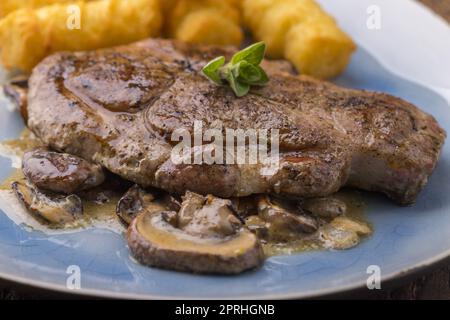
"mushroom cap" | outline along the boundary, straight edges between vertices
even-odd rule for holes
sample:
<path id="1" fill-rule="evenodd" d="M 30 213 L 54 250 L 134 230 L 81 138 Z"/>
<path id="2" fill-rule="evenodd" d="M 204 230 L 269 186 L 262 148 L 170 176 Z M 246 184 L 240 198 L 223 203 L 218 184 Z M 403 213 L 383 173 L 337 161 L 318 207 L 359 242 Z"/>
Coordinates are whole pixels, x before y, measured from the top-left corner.
<path id="1" fill-rule="evenodd" d="M 122 197 L 119 201 L 116 208 L 116 213 L 122 222 L 128 226 L 135 217 L 145 211 L 155 213 L 167 210 L 180 210 L 180 205 L 175 198 L 167 194 L 165 194 L 158 199 L 153 193 L 142 188 L 136 184 L 129 189 Z"/>
<path id="2" fill-rule="evenodd" d="M 258 238 L 248 230 L 243 227 L 234 235 L 223 238 L 202 238 L 193 236 L 174 227 L 163 219 L 162 213 L 158 214 L 143 213 L 133 220 L 128 229 L 127 236 L 128 244 L 135 258 L 140 262 L 145 265 L 182 271 L 187 271 L 197 273 L 236 274 L 260 266 L 264 260 L 264 254 Z"/>
<path id="3" fill-rule="evenodd" d="M 43 149 L 35 149 L 24 154 L 22 168 L 24 174 L 28 179 L 32 183 L 38 188 L 44 190 L 60 193 L 71 194 L 98 186 L 104 182 L 105 176 L 102 167 L 96 164 L 91 163 L 79 157 L 69 154 L 50 151 Z"/>
<path id="4" fill-rule="evenodd" d="M 53 225 L 61 225 L 72 222 L 79 218 L 83 215 L 83 205 L 81 199 L 76 195 L 72 195 L 66 196 L 41 192 L 39 189 L 25 181 L 14 181 L 11 185 L 13 191 L 19 200 L 29 212 L 33 214 L 33 216 L 40 220 Z"/>

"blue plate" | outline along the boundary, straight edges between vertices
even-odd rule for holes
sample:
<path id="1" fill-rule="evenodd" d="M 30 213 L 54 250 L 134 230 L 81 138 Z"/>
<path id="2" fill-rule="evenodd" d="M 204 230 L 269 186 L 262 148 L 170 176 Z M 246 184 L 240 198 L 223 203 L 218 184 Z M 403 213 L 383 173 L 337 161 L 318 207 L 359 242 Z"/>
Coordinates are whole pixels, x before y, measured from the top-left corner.
<path id="1" fill-rule="evenodd" d="M 322 251 L 269 258 L 261 269 L 233 277 L 192 275 L 143 267 L 131 259 L 123 237 L 108 230 L 95 229 L 60 235 L 48 235 L 15 225 L 6 215 L 0 213 L 0 277 L 22 283 L 60 291 L 70 291 L 66 285 L 69 278 L 68 266 L 77 265 L 81 272 L 81 289 L 70 292 L 107 297 L 140 298 L 222 298 L 226 299 L 249 298 L 303 298 L 333 293 L 364 286 L 368 278 L 367 268 L 372 265 L 380 266 L 382 282 L 426 266 L 450 256 L 450 167 L 450 150 L 447 144 L 443 151 L 441 160 L 429 183 L 420 196 L 416 205 L 405 208 L 398 207 L 383 196 L 365 193 L 368 205 L 368 216 L 375 229 L 374 235 L 355 248 L 347 251 Z M 389 60 L 389 52 L 374 59 L 374 42 L 348 30 L 366 50 L 360 47 L 346 73 L 335 81 L 344 86 L 387 92 L 408 100 L 435 116 L 446 130 L 450 133 L 450 121 L 449 104 L 444 95 L 446 88 L 423 84 L 432 80 L 417 78 L 412 82 L 395 74 L 406 75 L 409 71 L 398 66 L 385 67 L 394 60 Z M 19 115 L 0 106 L 0 139 L 15 138 L 23 128 Z M 321 2 L 342 21 L 347 15 L 332 1 Z M 431 25 L 437 19 L 420 7 L 408 1 L 412 12 L 419 12 Z M 6 178 L 11 171 L 9 160 L 0 158 L 0 178 Z M 408 15 L 409 10 L 402 7 L 402 13 Z M 381 6 L 386 5 L 387 1 L 379 1 Z M 385 38 L 392 36 L 384 33 Z"/>

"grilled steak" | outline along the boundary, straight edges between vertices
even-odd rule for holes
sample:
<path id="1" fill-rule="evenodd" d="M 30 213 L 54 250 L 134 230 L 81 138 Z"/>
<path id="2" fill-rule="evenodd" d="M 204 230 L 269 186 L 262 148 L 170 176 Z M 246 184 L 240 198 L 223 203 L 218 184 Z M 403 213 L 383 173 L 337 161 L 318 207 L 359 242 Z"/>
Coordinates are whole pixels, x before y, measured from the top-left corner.
<path id="1" fill-rule="evenodd" d="M 187 190 L 204 194 L 209 193 L 222 197 L 241 196 L 257 193 L 276 193 L 306 197 L 326 196 L 345 186 L 352 186 L 367 190 L 383 192 L 400 204 L 412 204 L 435 167 L 446 135 L 434 118 L 407 102 L 389 95 L 341 88 L 329 83 L 290 73 L 290 66 L 286 63 L 265 61 L 263 64 L 271 79 L 267 86 L 253 89 L 247 96 L 238 99 L 228 88 L 214 86 L 199 73 L 202 66 L 211 59 L 220 55 L 231 56 L 234 48 L 189 45 L 167 40 L 147 40 L 142 42 L 112 49 L 75 53 L 58 53 L 46 59 L 36 67 L 29 81 L 28 106 L 28 127 L 52 149 L 73 154 L 102 165 L 111 171 L 140 185 L 160 187 L 170 192 L 182 193 Z M 269 177 L 261 174 L 261 165 L 176 165 L 171 162 L 170 155 L 173 144 L 170 140 L 171 134 L 175 129 L 183 127 L 192 131 L 194 120 L 203 121 L 204 129 L 216 126 L 219 120 L 228 129 L 279 129 L 281 161 L 279 170 Z"/>

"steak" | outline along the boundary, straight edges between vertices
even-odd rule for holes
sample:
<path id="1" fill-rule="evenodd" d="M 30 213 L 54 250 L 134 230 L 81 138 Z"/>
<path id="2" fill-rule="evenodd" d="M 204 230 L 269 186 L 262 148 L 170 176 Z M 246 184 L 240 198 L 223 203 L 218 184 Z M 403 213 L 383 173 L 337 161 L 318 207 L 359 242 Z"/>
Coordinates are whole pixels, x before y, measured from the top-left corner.
<path id="1" fill-rule="evenodd" d="M 263 65 L 270 77 L 270 83 L 264 87 L 253 88 L 247 96 L 237 99 L 229 88 L 214 85 L 200 74 L 201 68 L 210 60 L 222 54 L 228 58 L 237 50 L 229 47 L 193 45 L 167 40 L 147 40 L 126 46 L 89 52 L 58 53 L 47 58 L 35 68 L 29 81 L 28 104 L 28 127 L 51 148 L 79 156 L 101 165 L 124 178 L 144 186 L 158 187 L 174 193 L 183 193 L 188 190 L 199 193 L 227 197 L 264 193 L 277 193 L 290 196 L 317 197 L 329 195 L 346 186 L 383 193 L 402 205 L 412 204 L 435 168 L 446 134 L 434 118 L 407 102 L 386 94 L 341 88 L 333 84 L 294 74 L 287 62 L 264 61 Z M 194 120 L 202 121 L 204 130 L 216 127 L 219 122 L 228 129 L 278 129 L 280 134 L 280 165 L 277 171 L 268 176 L 261 173 L 262 164 L 235 165 L 231 164 L 195 165 L 172 163 L 170 156 L 173 145 L 171 134 L 178 128 L 185 128 L 193 134 Z"/>

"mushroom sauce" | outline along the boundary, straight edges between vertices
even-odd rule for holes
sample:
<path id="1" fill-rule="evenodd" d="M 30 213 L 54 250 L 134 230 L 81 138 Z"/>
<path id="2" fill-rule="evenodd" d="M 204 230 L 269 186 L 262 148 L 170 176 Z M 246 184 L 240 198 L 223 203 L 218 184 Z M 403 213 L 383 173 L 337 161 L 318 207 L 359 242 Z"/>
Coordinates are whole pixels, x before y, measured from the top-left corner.
<path id="1" fill-rule="evenodd" d="M 349 189 L 345 189 L 332 196 L 346 204 L 346 210 L 341 217 L 336 218 L 330 222 L 321 221 L 318 230 L 312 234 L 300 237 L 286 242 L 266 241 L 262 243 L 264 251 L 267 256 L 282 255 L 286 255 L 305 251 L 325 249 L 346 249 L 354 246 L 372 233 L 372 228 L 365 216 L 365 210 L 366 206 L 362 198 L 362 194 L 355 190 Z M 352 227 L 361 228 L 362 233 L 358 231 L 356 236 Z M 348 227 L 344 225 L 346 222 L 355 223 L 358 227 L 353 225 Z M 329 233 L 333 233 L 334 237 L 329 237 Z"/>
<path id="2" fill-rule="evenodd" d="M 20 203 L 12 191 L 11 184 L 15 181 L 24 181 L 25 177 L 21 168 L 21 160 L 24 153 L 29 150 L 42 146 L 42 143 L 26 128 L 18 139 L 8 140 L 0 143 L 0 155 L 11 159 L 13 171 L 11 175 L 0 184 L 0 209 L 4 211 L 16 224 L 23 225 L 27 228 L 50 234 L 56 234 L 76 231 L 81 228 L 95 227 L 107 229 L 120 234 L 124 232 L 124 227 L 117 218 L 115 214 L 116 206 L 122 194 L 113 190 L 95 190 L 95 193 L 87 194 L 83 197 L 83 215 L 81 219 L 62 225 L 54 225 L 45 223 L 36 217 L 31 215 L 27 211 Z"/>
<path id="3" fill-rule="evenodd" d="M 105 228 L 121 234 L 125 231 L 125 227 L 116 214 L 116 206 L 125 191 L 112 188 L 102 189 L 98 188 L 93 192 L 82 194 L 83 204 L 83 217 L 75 221 L 61 225 L 52 225 L 41 221 L 27 212 L 15 197 L 11 189 L 11 182 L 16 181 L 22 181 L 26 179 L 21 169 L 21 159 L 25 151 L 42 146 L 40 141 L 26 128 L 18 139 L 6 141 L 0 144 L 0 154 L 11 159 L 14 170 L 11 176 L 0 185 L 0 207 L 15 223 L 24 225 L 30 229 L 50 233 L 72 232 L 82 228 L 94 227 L 99 228 Z M 345 208 L 343 213 L 335 217 L 317 217 L 317 231 L 309 233 L 292 233 L 285 239 L 281 240 L 277 237 L 269 236 L 264 232 L 260 234 L 256 232 L 261 241 L 264 252 L 266 256 L 291 254 L 304 251 L 326 249 L 346 249 L 354 246 L 372 233 L 372 229 L 365 216 L 365 205 L 360 192 L 349 189 L 345 189 L 333 195 L 329 199 L 343 203 Z M 257 212 L 248 212 L 245 221 L 250 230 L 266 228 L 271 224 L 258 218 Z M 328 197 L 323 200 L 328 201 Z"/>
<path id="4" fill-rule="evenodd" d="M 123 226 L 117 218 L 115 214 L 116 206 L 120 198 L 119 194 L 100 193 L 98 199 L 87 199 L 83 198 L 83 214 L 81 218 L 63 225 L 54 225 L 43 222 L 38 217 L 32 216 L 20 203 L 12 192 L 11 185 L 14 181 L 23 181 L 25 177 L 20 169 L 14 169 L 13 174 L 0 184 L 0 209 L 6 213 L 11 220 L 32 230 L 35 230 L 50 234 L 56 234 L 76 231 L 81 228 L 97 227 L 110 230 L 120 234 L 125 230 Z"/>

